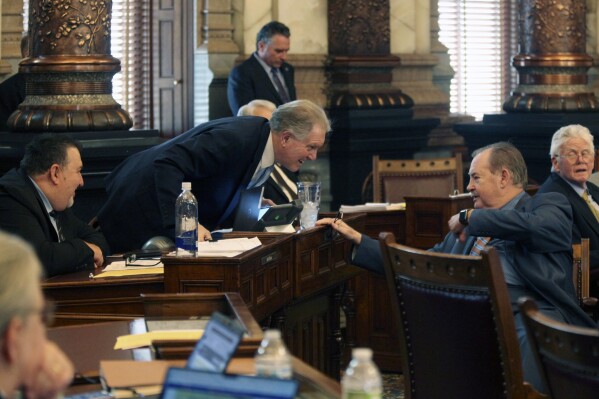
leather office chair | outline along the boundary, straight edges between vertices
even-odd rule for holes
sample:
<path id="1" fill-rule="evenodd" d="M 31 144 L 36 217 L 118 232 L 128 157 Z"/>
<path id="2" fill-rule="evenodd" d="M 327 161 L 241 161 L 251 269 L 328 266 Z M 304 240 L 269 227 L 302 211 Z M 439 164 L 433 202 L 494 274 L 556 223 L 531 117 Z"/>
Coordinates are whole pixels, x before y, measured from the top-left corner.
<path id="1" fill-rule="evenodd" d="M 521 298 L 520 305 L 524 322 L 532 349 L 541 370 L 541 375 L 544 379 L 552 399 L 596 399 L 599 395 L 599 330 L 568 325 L 545 316 L 538 309 L 534 301 L 529 298 Z"/>
<path id="2" fill-rule="evenodd" d="M 523 380 L 520 350 L 516 335 L 513 315 L 499 258 L 494 248 L 488 247 L 480 257 L 432 253 L 394 243 L 396 238 L 390 233 L 381 233 L 379 239 L 385 262 L 385 269 L 392 305 L 398 317 L 402 368 L 404 374 L 406 399 L 485 398 L 545 398 Z"/>
<path id="3" fill-rule="evenodd" d="M 373 158 L 373 174 L 372 181 L 374 202 L 405 202 L 404 197 L 409 196 L 444 197 L 453 194 L 455 190 L 462 192 L 464 188 L 461 156 L 446 158 L 411 160 L 381 160 L 377 154 Z"/>

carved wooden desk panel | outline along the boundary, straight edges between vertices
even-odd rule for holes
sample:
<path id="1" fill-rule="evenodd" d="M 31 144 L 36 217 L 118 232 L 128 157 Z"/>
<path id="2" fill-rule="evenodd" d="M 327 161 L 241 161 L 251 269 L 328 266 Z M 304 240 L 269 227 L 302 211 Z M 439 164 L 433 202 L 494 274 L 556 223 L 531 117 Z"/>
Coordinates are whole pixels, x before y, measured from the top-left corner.
<path id="1" fill-rule="evenodd" d="M 292 236 L 270 233 L 245 233 L 246 236 L 259 237 L 263 245 L 240 255 L 228 258 L 224 257 L 206 257 L 186 258 L 164 257 L 162 261 L 165 265 L 164 282 L 166 293 L 187 293 L 192 292 L 203 293 L 226 292 L 238 292 L 256 319 L 260 321 L 280 309 L 292 299 Z"/>
<path id="2" fill-rule="evenodd" d="M 144 310 L 140 295 L 142 293 L 159 293 L 164 292 L 163 277 L 160 275 L 111 278 L 101 279 L 89 279 L 89 272 L 80 272 L 49 278 L 42 283 L 44 294 L 56 302 L 56 315 L 55 326 L 107 321 L 128 320 L 144 316 Z"/>

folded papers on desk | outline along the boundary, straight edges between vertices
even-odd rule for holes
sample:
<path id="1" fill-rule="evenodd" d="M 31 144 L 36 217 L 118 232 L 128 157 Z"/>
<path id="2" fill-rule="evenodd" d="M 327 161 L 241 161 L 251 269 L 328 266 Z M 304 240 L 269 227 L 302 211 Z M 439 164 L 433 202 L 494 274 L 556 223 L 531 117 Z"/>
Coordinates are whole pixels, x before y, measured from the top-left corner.
<path id="1" fill-rule="evenodd" d="M 198 242 L 198 246 L 197 257 L 233 257 L 262 245 L 258 237 L 249 238 L 245 237 L 240 238 L 224 239 L 216 241 L 208 241 Z"/>
<path id="2" fill-rule="evenodd" d="M 136 334 L 130 334 L 117 337 L 117 338 L 114 348 L 115 350 L 122 349 L 131 349 L 151 346 L 153 341 L 197 341 L 202 335 L 204 330 L 161 330 L 159 331 L 154 331 Z"/>
<path id="3" fill-rule="evenodd" d="M 160 360 L 146 361 L 136 361 L 119 360 L 115 361 L 100 361 L 100 373 L 103 389 L 114 397 L 119 398 L 123 397 L 155 395 L 161 392 L 165 375 L 169 368 L 175 365 L 172 361 Z"/>
<path id="4" fill-rule="evenodd" d="M 405 210 L 406 205 L 404 201 L 400 203 L 367 203 L 359 205 L 341 205 L 340 210 L 344 213 L 369 212 L 376 211 L 402 210 Z"/>

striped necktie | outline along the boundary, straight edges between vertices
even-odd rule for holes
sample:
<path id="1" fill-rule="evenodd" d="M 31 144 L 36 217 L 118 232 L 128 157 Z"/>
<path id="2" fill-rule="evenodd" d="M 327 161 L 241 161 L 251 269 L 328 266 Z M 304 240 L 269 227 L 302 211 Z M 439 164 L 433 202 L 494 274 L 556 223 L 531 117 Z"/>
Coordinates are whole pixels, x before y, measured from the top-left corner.
<path id="1" fill-rule="evenodd" d="M 273 67 L 271 70 L 276 87 L 283 102 L 284 103 L 286 103 L 290 101 L 289 97 L 285 88 L 279 76 L 278 69 Z"/>
<path id="2" fill-rule="evenodd" d="M 65 241 L 63 230 L 61 225 L 60 214 L 54 210 L 53 209 L 50 213 L 49 211 L 49 216 L 50 216 L 54 219 L 56 227 L 58 239 L 59 243 Z"/>
<path id="3" fill-rule="evenodd" d="M 585 201 L 589 207 L 596 219 L 599 221 L 599 211 L 596 207 L 596 206 L 591 199 L 588 194 L 588 192 L 586 189 L 583 193 L 582 197 Z"/>
<path id="4" fill-rule="evenodd" d="M 490 241 L 491 237 L 477 237 L 477 239 L 472 248 L 470 252 L 470 256 L 480 256 L 481 251 L 483 250 L 488 243 Z"/>

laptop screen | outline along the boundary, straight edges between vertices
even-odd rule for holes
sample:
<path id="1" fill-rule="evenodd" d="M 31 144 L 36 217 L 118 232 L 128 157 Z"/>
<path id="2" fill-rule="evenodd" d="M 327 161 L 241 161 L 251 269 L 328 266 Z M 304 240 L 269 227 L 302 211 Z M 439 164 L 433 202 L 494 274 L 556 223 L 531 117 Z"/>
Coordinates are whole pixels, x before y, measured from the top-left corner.
<path id="1" fill-rule="evenodd" d="M 186 367 L 191 369 L 223 373 L 236 350 L 245 331 L 243 327 L 236 321 L 218 312 L 214 312 L 206 326 L 203 334 L 196 344 L 194 349 L 188 359 Z"/>
<path id="2" fill-rule="evenodd" d="M 297 380 L 238 375 L 224 374 L 179 368 L 170 368 L 165 379 L 161 399 L 187 399 L 222 398 L 237 399 L 241 398 L 252 399 L 290 399 L 295 397 L 298 389 L 298 384 Z"/>
<path id="3" fill-rule="evenodd" d="M 240 201 L 236 211 L 233 226 L 233 231 L 254 231 L 255 228 L 260 217 L 260 211 L 264 187 L 257 187 L 242 191 L 240 195 Z"/>

